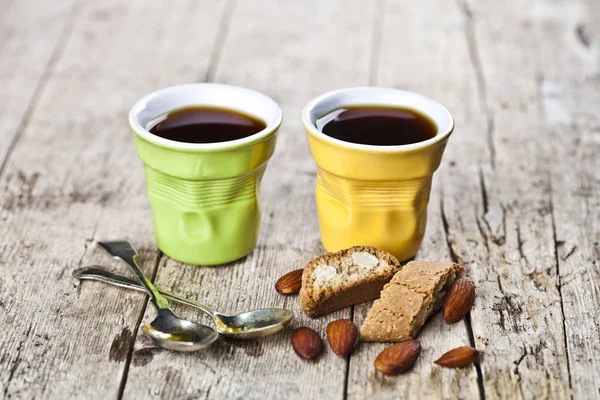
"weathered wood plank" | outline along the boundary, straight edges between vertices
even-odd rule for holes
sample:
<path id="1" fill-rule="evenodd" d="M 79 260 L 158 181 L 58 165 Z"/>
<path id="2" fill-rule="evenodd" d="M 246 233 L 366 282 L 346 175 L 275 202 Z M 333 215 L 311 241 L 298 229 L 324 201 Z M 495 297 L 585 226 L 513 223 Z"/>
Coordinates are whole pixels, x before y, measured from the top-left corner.
<path id="1" fill-rule="evenodd" d="M 560 2 L 542 1 L 536 14 L 540 67 L 538 82 L 539 102 L 545 130 L 551 139 L 552 146 L 546 160 L 551 169 L 551 210 L 554 218 L 557 270 L 560 276 L 559 289 L 561 294 L 565 333 L 568 349 L 570 381 L 575 398 L 600 398 L 600 312 L 600 200 L 600 118 L 597 111 L 600 100 L 600 4 L 596 2 Z"/>
<path id="2" fill-rule="evenodd" d="M 0 398 L 82 398 L 111 397 L 140 398 L 331 398 L 385 398 L 396 397 L 475 398 L 480 395 L 475 368 L 459 371 L 440 369 L 430 363 L 446 349 L 469 343 L 470 328 L 476 344 L 485 354 L 481 369 L 483 390 L 491 398 L 599 398 L 600 350 L 600 213 L 600 123 L 596 109 L 599 102 L 600 4 L 595 0 L 561 1 L 538 0 L 525 7 L 520 1 L 451 3 L 427 0 L 418 7 L 401 0 L 374 2 L 238 2 L 169 2 L 82 2 L 71 11 L 72 2 L 39 3 L 33 0 L 5 2 L 0 20 L 0 86 L 2 92 L 0 160 L 7 159 L 0 176 L 0 324 L 11 328 L 0 331 Z M 205 353 L 180 355 L 156 349 L 136 330 L 140 319 L 151 319 L 144 296 L 94 283 L 79 284 L 68 276 L 73 268 L 95 262 L 125 272 L 94 246 L 95 240 L 128 237 L 143 251 L 147 273 L 157 272 L 158 285 L 231 312 L 267 306 L 289 307 L 298 314 L 294 326 L 309 325 L 322 333 L 329 320 L 351 316 L 360 325 L 369 306 L 361 306 L 312 321 L 302 315 L 295 298 L 281 297 L 272 290 L 276 278 L 321 253 L 313 195 L 315 169 L 307 151 L 299 118 L 300 109 L 311 97 L 333 88 L 371 83 L 422 92 L 450 107 L 458 123 L 432 191 L 426 240 L 418 258 L 462 260 L 479 289 L 471 325 L 445 325 L 437 314 L 420 335 L 424 351 L 414 371 L 399 377 L 385 378 L 373 371 L 372 360 L 385 345 L 361 344 L 348 363 L 328 351 L 315 363 L 297 360 L 289 345 L 290 332 L 259 341 L 240 343 L 223 340 Z M 141 163 L 137 160 L 126 121 L 127 110 L 139 96 L 157 88 L 202 79 L 238 84 L 267 92 L 283 104 L 284 118 L 278 149 L 264 180 L 264 219 L 259 247 L 246 259 L 226 267 L 200 268 L 182 265 L 159 255 L 154 247 Z M 209 323 L 201 314 L 176 306 L 177 313 Z"/>
<path id="3" fill-rule="evenodd" d="M 3 4 L 0 20 L 0 100 L 2 104 L 0 111 L 0 126 L 2 127 L 0 145 L 0 175 L 5 164 L 4 160 L 15 144 L 18 137 L 24 129 L 46 83 L 49 74 L 62 51 L 66 40 L 69 36 L 73 10 L 73 1 L 59 1 L 50 9 L 43 0 L 25 1 L 16 1 Z"/>
<path id="4" fill-rule="evenodd" d="M 334 88 L 367 83 L 369 71 L 369 51 L 375 10 L 371 2 L 353 1 L 290 1 L 242 1 L 237 5 L 215 77 L 217 81 L 251 87 L 272 95 L 281 104 L 284 114 L 277 151 L 268 169 L 263 184 L 264 216 L 259 246 L 246 259 L 228 266 L 207 268 L 185 266 L 168 259 L 161 260 L 156 280 L 157 284 L 214 306 L 226 312 L 239 312 L 260 307 L 279 306 L 292 309 L 297 316 L 291 328 L 304 325 L 314 328 L 325 338 L 324 330 L 330 320 L 350 316 L 350 309 L 342 310 L 322 318 L 310 320 L 301 313 L 296 297 L 282 297 L 275 292 L 274 283 L 284 272 L 301 267 L 314 256 L 322 253 L 314 201 L 315 168 L 309 156 L 300 119 L 300 108 L 315 95 Z M 210 398 L 343 398 L 347 361 L 339 358 L 327 348 L 317 362 L 303 361 L 294 354 L 290 344 L 291 329 L 279 335 L 246 344 L 223 340 L 202 354 L 184 355 L 148 348 L 145 339 L 138 335 L 124 397 L 133 398 L 144 392 L 155 398 L 205 397 Z M 184 317 L 201 318 L 196 312 L 181 308 L 176 309 Z M 152 312 L 146 312 L 144 322 L 152 318 Z"/>
<path id="5" fill-rule="evenodd" d="M 422 93 L 441 102 L 453 111 L 458 129 L 450 141 L 448 152 L 456 154 L 464 141 L 461 128 L 466 117 L 466 105 L 476 102 L 477 94 L 472 74 L 469 68 L 468 50 L 464 41 L 461 14 L 452 2 L 434 0 L 423 2 L 417 8 L 411 1 L 386 1 L 381 12 L 383 19 L 376 72 L 371 75 L 376 78 L 373 84 L 410 90 Z M 447 350 L 470 344 L 467 330 L 464 323 L 448 325 L 443 322 L 441 315 L 437 314 L 431 318 L 419 336 L 423 351 L 413 370 L 398 377 L 386 377 L 374 370 L 373 363 L 378 353 L 390 344 L 363 343 L 351 358 L 348 385 L 348 398 L 478 398 L 479 392 L 475 368 L 459 371 L 444 369 L 432 363 Z M 425 241 L 416 258 L 436 261 L 451 260 L 446 240 L 440 205 L 441 199 L 440 173 L 455 163 L 456 156 L 451 154 L 446 157 L 435 178 L 428 211 L 428 223 Z M 366 316 L 370 304 L 355 307 L 354 320 L 360 325 Z M 436 15 L 435 23 L 430 22 L 431 15 Z"/>
<path id="6" fill-rule="evenodd" d="M 126 117 L 129 107 L 142 94 L 171 84 L 192 81 L 206 71 L 223 8 L 220 4 L 190 0 L 175 9 L 169 1 L 154 2 L 151 8 L 142 2 L 112 1 L 82 3 L 61 57 L 55 64 L 26 127 L 7 164 L 1 181 L 0 280 L 0 325 L 11 328 L 0 331 L 0 370 L 8 372 L 0 374 L 0 397 L 33 398 L 78 398 L 117 397 L 126 367 L 136 325 L 146 305 L 143 296 L 93 283 L 78 285 L 70 276 L 72 268 L 91 263 L 110 265 L 109 258 L 92 245 L 96 239 L 130 238 L 142 251 L 146 258 L 145 268 L 151 274 L 157 263 L 151 231 L 151 220 L 141 165 L 136 156 Z M 54 3 L 44 3 L 48 18 L 54 17 Z"/>
<path id="7" fill-rule="evenodd" d="M 465 18 L 465 32 L 475 76 L 479 85 L 480 101 L 466 108 L 474 115 L 456 130 L 472 138 L 470 147 L 449 149 L 456 162 L 456 167 L 446 170 L 443 175 L 444 197 L 443 211 L 447 218 L 449 243 L 454 253 L 469 266 L 478 291 L 478 297 L 471 315 L 477 346 L 484 350 L 485 358 L 481 366 L 486 397 L 494 398 L 567 398 L 571 395 L 564 334 L 562 327 L 561 299 L 555 257 L 548 157 L 551 153 L 550 138 L 544 131 L 539 113 L 536 78 L 539 66 L 536 56 L 537 43 L 534 35 L 535 7 L 525 7 L 516 2 L 473 3 L 458 3 Z"/>

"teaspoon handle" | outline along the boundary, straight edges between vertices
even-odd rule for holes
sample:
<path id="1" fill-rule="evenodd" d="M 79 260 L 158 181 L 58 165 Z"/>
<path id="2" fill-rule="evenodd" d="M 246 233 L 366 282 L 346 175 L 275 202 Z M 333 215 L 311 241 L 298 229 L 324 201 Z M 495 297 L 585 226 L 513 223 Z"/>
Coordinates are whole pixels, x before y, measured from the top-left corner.
<path id="1" fill-rule="evenodd" d="M 115 258 L 123 261 L 128 265 L 130 269 L 138 279 L 142 286 L 148 294 L 153 305 L 159 310 L 169 310 L 169 303 L 160 293 L 144 273 L 138 265 L 136 261 L 138 254 L 130 243 L 125 241 L 115 241 L 113 242 L 98 242 L 99 245 Z"/>
<path id="2" fill-rule="evenodd" d="M 81 280 L 94 280 L 110 284 L 114 286 L 130 289 L 142 292 L 146 292 L 146 290 L 136 282 L 128 277 L 111 272 L 99 266 L 92 266 L 88 267 L 80 268 L 73 271 L 73 276 Z M 176 294 L 161 290 L 157 288 L 157 289 L 163 296 L 176 302 L 196 308 L 204 312 L 214 318 L 214 313 L 210 308 L 191 300 L 182 297 Z"/>

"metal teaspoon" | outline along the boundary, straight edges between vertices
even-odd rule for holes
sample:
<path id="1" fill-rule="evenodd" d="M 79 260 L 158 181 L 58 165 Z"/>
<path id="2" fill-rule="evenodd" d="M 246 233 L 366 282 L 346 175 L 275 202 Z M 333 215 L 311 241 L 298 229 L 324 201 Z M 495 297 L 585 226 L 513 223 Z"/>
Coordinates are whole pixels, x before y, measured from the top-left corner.
<path id="1" fill-rule="evenodd" d="M 207 347 L 218 339 L 218 333 L 207 326 L 179 318 L 170 310 L 168 301 L 162 296 L 143 272 L 136 262 L 138 255 L 129 242 L 98 242 L 99 245 L 115 258 L 124 261 L 135 275 L 148 295 L 157 312 L 157 317 L 150 323 L 143 326 L 143 330 L 158 346 L 175 351 L 195 351 Z"/>
<path id="2" fill-rule="evenodd" d="M 216 324 L 218 333 L 225 336 L 235 339 L 249 339 L 267 336 L 280 331 L 290 322 L 294 315 L 291 311 L 285 309 L 275 308 L 260 309 L 231 316 L 219 313 L 206 306 L 172 293 L 157 289 L 164 296 L 174 301 L 199 309 L 212 317 Z M 73 276 L 81 280 L 94 280 L 125 288 L 144 292 L 143 288 L 133 280 L 127 277 L 113 273 L 99 266 L 92 266 L 73 270 Z"/>

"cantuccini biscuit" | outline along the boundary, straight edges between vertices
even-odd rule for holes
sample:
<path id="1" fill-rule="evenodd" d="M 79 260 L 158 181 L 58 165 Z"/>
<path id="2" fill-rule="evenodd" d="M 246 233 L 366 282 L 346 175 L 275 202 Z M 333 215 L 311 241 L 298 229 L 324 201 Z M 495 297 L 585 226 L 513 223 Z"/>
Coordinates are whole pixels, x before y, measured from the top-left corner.
<path id="1" fill-rule="evenodd" d="M 300 293 L 300 303 L 303 311 L 310 317 L 321 315 L 352 305 L 372 300 L 378 297 L 383 287 L 401 267 L 397 259 L 392 255 L 382 250 L 366 246 L 357 246 L 334 253 L 330 253 L 316 258 L 304 268 Z"/>

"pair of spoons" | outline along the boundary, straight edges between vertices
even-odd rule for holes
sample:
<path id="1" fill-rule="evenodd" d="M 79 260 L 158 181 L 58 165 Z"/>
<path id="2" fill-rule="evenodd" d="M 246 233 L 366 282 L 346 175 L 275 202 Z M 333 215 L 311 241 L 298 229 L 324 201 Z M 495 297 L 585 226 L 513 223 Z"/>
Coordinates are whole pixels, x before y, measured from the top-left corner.
<path id="1" fill-rule="evenodd" d="M 269 335 L 277 332 L 284 328 L 293 318 L 293 313 L 289 310 L 274 308 L 256 310 L 236 315 L 230 316 L 219 313 L 205 306 L 174 294 L 158 290 L 146 276 L 136 262 L 138 255 L 130 243 L 123 241 L 99 242 L 100 246 L 116 259 L 125 262 L 136 276 L 141 285 L 129 278 L 108 271 L 100 267 L 88 267 L 75 270 L 72 275 L 79 279 L 96 280 L 118 286 L 145 292 L 149 295 L 150 301 L 156 309 L 157 317 L 151 322 L 143 326 L 144 333 L 152 339 L 158 346 L 177 351 L 194 351 L 207 347 L 218 339 L 219 334 L 238 339 L 250 339 Z M 197 308 L 211 316 L 216 323 L 217 331 L 204 325 L 177 317 L 170 309 L 169 303 L 165 297 L 177 302 Z"/>

